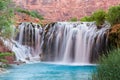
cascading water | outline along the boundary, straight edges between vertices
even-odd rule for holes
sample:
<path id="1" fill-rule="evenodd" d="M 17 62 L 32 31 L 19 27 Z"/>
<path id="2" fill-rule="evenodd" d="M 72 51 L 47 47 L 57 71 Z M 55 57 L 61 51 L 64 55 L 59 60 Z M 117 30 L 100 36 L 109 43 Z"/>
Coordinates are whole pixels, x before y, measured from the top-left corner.
<path id="1" fill-rule="evenodd" d="M 82 22 L 84 23 L 76 22 L 56 22 L 58 23 L 51 24 L 47 26 L 44 32 L 44 40 L 43 51 L 45 58 L 45 60 L 50 61 L 57 61 L 79 63 L 87 63 L 94 62 L 98 57 L 98 56 L 102 54 L 102 50 L 103 51 L 106 49 L 107 45 L 106 46 L 107 40 L 107 30 L 108 30 L 110 26 L 106 24 L 102 26 L 104 27 L 100 29 L 98 29 L 94 22 Z M 46 31 L 48 32 L 45 32 Z"/>
<path id="2" fill-rule="evenodd" d="M 19 33 L 16 39 L 16 41 L 13 40 L 14 45 L 13 46 L 12 51 L 15 52 L 17 62 L 18 61 L 25 61 L 23 62 L 33 61 L 40 60 L 40 58 L 39 54 L 41 50 L 40 49 L 40 41 L 41 37 L 40 34 L 42 29 L 41 26 L 31 23 L 21 23 L 18 28 L 19 28 Z"/>
<path id="3" fill-rule="evenodd" d="M 104 24 L 102 28 L 98 29 L 94 22 L 55 22 L 57 23 L 53 23 L 46 25 L 46 27 L 42 29 L 40 26 L 30 23 L 23 23 L 19 26 L 20 32 L 16 40 L 15 42 L 14 40 L 15 45 L 14 45 L 12 50 L 15 52 L 17 60 L 26 61 L 33 60 L 40 60 L 39 56 L 40 57 L 41 55 L 41 59 L 45 61 L 63 62 L 68 63 L 66 62 L 79 63 L 87 63 L 94 62 L 102 52 L 106 50 L 107 44 L 107 32 L 110 26 L 106 24 Z"/>

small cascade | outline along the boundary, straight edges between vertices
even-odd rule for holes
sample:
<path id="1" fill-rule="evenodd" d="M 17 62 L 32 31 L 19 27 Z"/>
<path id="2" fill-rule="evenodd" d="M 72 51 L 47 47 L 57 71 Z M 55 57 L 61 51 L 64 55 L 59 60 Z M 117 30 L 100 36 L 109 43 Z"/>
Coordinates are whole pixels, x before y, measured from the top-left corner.
<path id="1" fill-rule="evenodd" d="M 55 23 L 47 25 L 44 31 L 44 38 L 43 51 L 45 59 L 45 60 L 50 61 L 56 61 L 68 63 L 68 62 L 73 63 L 87 63 L 94 62 L 100 56 L 98 55 L 102 55 L 103 51 L 107 48 L 107 32 L 110 26 L 111 25 L 106 24 L 105 23 L 101 29 L 98 29 L 94 22 L 62 22 L 58 22 L 56 23 Z"/>
<path id="2" fill-rule="evenodd" d="M 16 38 L 17 39 L 12 41 L 14 44 L 12 50 L 14 52 L 15 52 L 17 62 L 18 61 L 28 62 L 31 61 L 40 61 L 40 56 L 39 56 L 41 52 L 40 45 L 40 41 L 41 37 L 40 34 L 42 31 L 41 25 L 40 27 L 39 25 L 32 23 L 21 23 L 18 28 L 19 28 L 19 33 Z"/>
<path id="3" fill-rule="evenodd" d="M 80 63 L 87 64 L 95 62 L 98 58 L 107 48 L 107 34 L 110 27 L 110 25 L 106 23 L 99 28 L 96 26 L 95 22 L 55 22 L 57 23 L 52 23 L 47 25 L 43 28 L 40 26 L 36 24 L 30 23 L 21 23 L 18 28 L 19 28 L 19 33 L 16 38 L 13 42 L 14 44 L 12 50 L 14 52 L 15 52 L 17 62 L 18 61 L 23 61 L 27 62 L 32 61 L 40 61 L 40 60 L 57 62 L 68 63 Z"/>

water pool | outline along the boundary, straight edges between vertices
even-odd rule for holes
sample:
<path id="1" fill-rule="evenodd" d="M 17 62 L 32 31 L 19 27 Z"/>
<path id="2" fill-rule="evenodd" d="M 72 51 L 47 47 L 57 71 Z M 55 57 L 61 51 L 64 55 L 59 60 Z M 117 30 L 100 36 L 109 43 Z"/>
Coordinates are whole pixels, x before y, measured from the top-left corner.
<path id="1" fill-rule="evenodd" d="M 28 64 L 16 65 L 12 65 L 8 70 L 10 71 L 6 72 L 8 73 L 0 74 L 0 80 L 91 80 L 92 73 L 96 70 L 96 66 L 91 65 L 85 66 L 80 66 L 64 65 L 53 64 L 45 63 L 36 63 L 32 64 Z"/>

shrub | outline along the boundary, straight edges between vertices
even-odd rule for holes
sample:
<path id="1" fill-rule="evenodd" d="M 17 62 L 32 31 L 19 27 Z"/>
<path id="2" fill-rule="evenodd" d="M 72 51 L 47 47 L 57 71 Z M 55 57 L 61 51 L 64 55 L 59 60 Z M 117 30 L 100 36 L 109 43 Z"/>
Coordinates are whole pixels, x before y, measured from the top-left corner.
<path id="1" fill-rule="evenodd" d="M 4 10 L 6 7 L 6 2 L 2 0 L 0 0 L 0 10 Z"/>
<path id="2" fill-rule="evenodd" d="M 75 22 L 79 20 L 75 17 L 74 17 L 70 19 L 71 22 Z"/>
<path id="3" fill-rule="evenodd" d="M 103 24 L 104 24 L 106 16 L 106 12 L 102 10 L 97 10 L 99 11 L 95 11 L 91 16 L 86 16 L 82 18 L 81 18 L 80 22 L 81 21 L 87 22 L 96 21 L 96 25 L 99 26 Z"/>
<path id="4" fill-rule="evenodd" d="M 6 53 L 0 53 L 0 62 L 6 63 L 8 61 L 4 58 L 7 56 L 12 56 L 12 53 L 4 52 Z"/>
<path id="5" fill-rule="evenodd" d="M 42 15 L 41 15 L 36 11 L 32 11 L 26 10 L 19 8 L 17 8 L 17 12 L 24 13 L 31 16 L 35 18 L 39 18 L 37 19 L 42 20 L 44 19 Z"/>
<path id="6" fill-rule="evenodd" d="M 120 49 L 115 49 L 117 50 L 110 51 L 107 57 L 105 56 L 104 56 L 99 60 L 99 64 L 97 68 L 97 73 L 95 73 L 94 77 L 93 75 L 93 80 L 120 80 Z"/>
<path id="7" fill-rule="evenodd" d="M 14 20 L 14 7 L 15 9 L 13 2 L 10 0 L 0 0 L 0 36 L 4 37 L 5 38 L 10 38 L 11 36 L 10 32 L 11 34 L 12 32 L 12 31 L 11 28 L 12 30 L 11 26 L 14 22 L 13 18 Z"/>
<path id="8" fill-rule="evenodd" d="M 120 5 L 116 6 L 114 6 L 110 8 L 109 8 L 108 12 L 107 19 L 111 24 L 112 25 L 120 23 Z"/>
<path id="9" fill-rule="evenodd" d="M 81 17 L 80 21 L 85 22 L 90 22 L 94 21 L 91 16 L 86 16 L 82 18 Z"/>
<path id="10" fill-rule="evenodd" d="M 103 24 L 104 24 L 106 16 L 106 12 L 103 10 L 97 10 L 99 11 L 95 11 L 91 16 L 94 21 L 96 21 L 96 24 L 99 26 Z"/>

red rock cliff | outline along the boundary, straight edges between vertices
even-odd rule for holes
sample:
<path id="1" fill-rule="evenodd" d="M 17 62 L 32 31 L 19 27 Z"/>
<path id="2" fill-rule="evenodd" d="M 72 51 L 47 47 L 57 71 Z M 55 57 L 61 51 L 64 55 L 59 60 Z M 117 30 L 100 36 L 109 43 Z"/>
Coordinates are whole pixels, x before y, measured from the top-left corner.
<path id="1" fill-rule="evenodd" d="M 86 15 L 89 15 L 96 10 L 100 9 L 104 9 L 106 10 L 111 6 L 120 4 L 120 0 L 14 0 L 16 3 L 22 7 L 32 10 L 36 10 L 40 12 L 45 18 L 46 20 L 55 21 L 63 21 L 68 20 L 73 17 L 81 18 L 82 17 Z"/>

